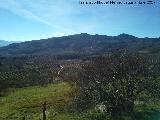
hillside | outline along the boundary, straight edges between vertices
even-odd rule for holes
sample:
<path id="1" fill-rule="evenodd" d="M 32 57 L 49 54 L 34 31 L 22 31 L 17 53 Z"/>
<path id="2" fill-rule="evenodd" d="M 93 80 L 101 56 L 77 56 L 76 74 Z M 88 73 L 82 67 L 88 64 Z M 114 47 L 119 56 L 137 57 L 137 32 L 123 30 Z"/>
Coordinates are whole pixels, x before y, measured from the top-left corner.
<path id="1" fill-rule="evenodd" d="M 9 120 L 42 120 L 46 120 L 44 116 L 46 116 L 47 120 L 159 120 L 160 116 L 160 104 L 159 100 L 160 96 L 160 49 L 160 38 L 138 38 L 134 36 L 126 34 L 122 34 L 117 36 L 95 35 L 91 35 L 84 33 L 81 34 L 73 35 L 56 38 L 52 38 L 40 40 L 29 41 L 20 43 L 16 43 L 0 48 L 0 103 L 1 107 L 0 112 L 0 119 Z"/>
<path id="2" fill-rule="evenodd" d="M 16 43 L 0 48 L 0 55 L 3 56 L 17 56 L 26 55 L 74 55 L 72 56 L 79 55 L 86 55 L 103 54 L 107 52 L 113 51 L 121 48 L 125 48 L 132 52 L 149 53 L 159 53 L 160 51 L 160 38 L 139 38 L 131 35 L 125 34 L 121 34 L 117 36 L 96 35 L 90 35 L 86 33 L 81 33 L 83 34 L 69 35 L 71 36 L 55 37 L 46 39 L 29 41 L 24 42 L 20 43 Z"/>
<path id="3" fill-rule="evenodd" d="M 0 110 L 0 119 L 3 120 L 42 120 L 42 104 L 47 101 L 47 108 L 46 112 L 47 116 L 47 120 L 130 120 L 134 119 L 139 120 L 145 119 L 143 120 L 157 120 L 160 116 L 158 110 L 160 104 L 158 103 L 155 104 L 151 103 L 146 106 L 137 105 L 135 108 L 134 118 L 131 118 L 134 116 L 130 115 L 126 115 L 115 119 L 111 119 L 109 115 L 105 115 L 105 114 L 93 111 L 93 110 L 89 112 L 77 113 L 71 112 L 71 108 L 73 107 L 73 94 L 75 87 L 65 82 L 61 82 L 63 83 L 54 84 L 50 84 L 45 86 L 36 86 L 20 88 L 14 89 L 16 88 L 9 89 L 6 91 L 6 95 L 0 98 L 1 109 Z"/>
<path id="4" fill-rule="evenodd" d="M 68 107 L 72 101 L 72 96 L 69 95 L 73 90 L 72 86 L 67 83 L 60 83 L 58 84 L 51 84 L 43 87 L 41 86 L 37 86 L 24 88 L 18 89 L 11 89 L 6 96 L 2 97 L 0 97 L 0 102 L 1 106 L 0 113 L 1 114 L 0 117 L 1 120 L 6 119 L 4 120 L 19 119 L 32 119 L 37 120 L 41 118 L 42 118 L 42 108 L 41 110 L 42 104 L 43 102 L 47 102 L 48 106 L 47 110 L 48 112 L 47 117 L 49 119 L 48 117 L 53 118 L 54 118 L 55 114 L 57 114 L 56 118 L 57 116 L 61 117 L 61 114 L 64 114 Z"/>

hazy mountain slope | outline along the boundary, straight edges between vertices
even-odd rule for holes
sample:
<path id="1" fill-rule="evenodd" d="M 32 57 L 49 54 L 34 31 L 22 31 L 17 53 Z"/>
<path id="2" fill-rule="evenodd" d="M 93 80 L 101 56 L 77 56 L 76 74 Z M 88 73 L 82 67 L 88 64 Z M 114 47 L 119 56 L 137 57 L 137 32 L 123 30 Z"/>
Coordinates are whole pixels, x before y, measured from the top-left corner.
<path id="1" fill-rule="evenodd" d="M 88 54 L 86 55 L 93 54 L 101 54 L 109 51 L 113 51 L 117 49 L 124 48 L 126 48 L 133 52 L 152 53 L 159 53 L 160 49 L 160 38 L 138 38 L 131 35 L 126 34 L 122 34 L 118 36 L 95 35 L 90 35 L 85 33 L 81 34 L 79 34 L 61 37 L 38 40 L 24 42 L 20 43 L 16 43 L 0 48 L 0 55 L 5 56 L 7 55 L 11 56 L 20 55 L 57 55 L 76 54 Z"/>
<path id="2" fill-rule="evenodd" d="M 0 47 L 6 46 L 13 43 L 18 43 L 15 41 L 10 41 L 0 40 Z"/>

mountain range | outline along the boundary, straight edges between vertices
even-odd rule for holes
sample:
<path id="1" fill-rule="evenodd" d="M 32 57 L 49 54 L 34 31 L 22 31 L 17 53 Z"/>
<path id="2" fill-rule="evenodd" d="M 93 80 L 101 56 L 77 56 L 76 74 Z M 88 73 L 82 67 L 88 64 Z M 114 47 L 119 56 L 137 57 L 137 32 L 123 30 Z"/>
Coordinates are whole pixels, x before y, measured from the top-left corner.
<path id="1" fill-rule="evenodd" d="M 64 55 L 68 56 L 83 55 L 92 55 L 103 54 L 107 53 L 111 51 L 114 51 L 118 49 L 127 49 L 131 52 L 137 52 L 145 54 L 159 54 L 160 52 L 160 38 L 140 38 L 127 34 L 121 34 L 117 36 L 97 35 L 99 34 L 93 35 L 92 35 L 85 33 L 80 33 L 82 34 L 78 34 L 60 37 L 56 37 L 45 39 L 29 41 L 24 42 L 20 43 L 14 43 L 0 48 L 0 55 L 3 56 L 15 56 L 36 55 Z"/>
<path id="2" fill-rule="evenodd" d="M 6 46 L 13 43 L 19 43 L 16 41 L 10 41 L 0 40 L 0 47 Z"/>

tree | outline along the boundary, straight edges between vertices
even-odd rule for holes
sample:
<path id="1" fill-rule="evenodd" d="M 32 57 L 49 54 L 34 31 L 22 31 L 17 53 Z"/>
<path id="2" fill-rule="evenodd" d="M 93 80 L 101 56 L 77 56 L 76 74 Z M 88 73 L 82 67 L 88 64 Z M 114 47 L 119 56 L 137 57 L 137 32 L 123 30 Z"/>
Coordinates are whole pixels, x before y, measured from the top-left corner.
<path id="1" fill-rule="evenodd" d="M 134 103 L 137 99 L 139 94 L 143 93 L 144 91 L 147 92 L 155 94 L 153 91 L 155 91 L 159 89 L 158 87 L 153 88 L 154 84 L 154 79 L 155 79 L 152 75 L 152 71 L 153 69 L 146 59 L 140 55 L 132 54 L 130 54 L 125 51 L 125 52 L 114 53 L 110 55 L 106 56 L 102 56 L 91 58 L 87 60 L 84 61 L 85 65 L 83 66 L 83 70 L 80 74 L 80 79 L 77 83 L 79 86 L 80 93 L 78 97 L 77 98 L 78 103 L 81 107 L 81 105 L 91 107 L 89 106 L 94 106 L 99 103 L 103 103 L 107 107 L 107 111 L 111 113 L 112 116 L 121 112 L 133 112 L 134 104 Z"/>

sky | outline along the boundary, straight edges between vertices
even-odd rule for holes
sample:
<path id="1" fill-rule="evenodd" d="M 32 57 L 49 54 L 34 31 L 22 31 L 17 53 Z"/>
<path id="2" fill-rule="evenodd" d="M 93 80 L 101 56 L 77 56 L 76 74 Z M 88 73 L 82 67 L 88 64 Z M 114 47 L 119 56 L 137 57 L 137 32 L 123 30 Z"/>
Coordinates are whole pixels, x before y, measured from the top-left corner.
<path id="1" fill-rule="evenodd" d="M 91 5 L 88 4 L 82 5 L 79 0 L 0 0 L 0 40 L 17 41 L 23 41 L 36 40 L 48 38 L 53 37 L 57 37 L 70 35 L 83 33 L 94 34 L 106 35 L 113 36 L 118 35 L 122 33 L 127 33 L 139 37 L 160 37 L 160 1 L 154 0 L 155 3 L 151 5 L 149 4 L 138 5 L 140 4 L 128 5 L 125 4 L 121 5 L 112 5 L 114 4 L 99 5 L 95 4 Z M 114 1 L 129 2 L 136 2 L 141 1 L 147 2 L 147 0 L 116 0 Z M 80 1 L 94 2 L 94 0 L 82 0 Z M 101 1 L 106 2 L 105 0 Z"/>

